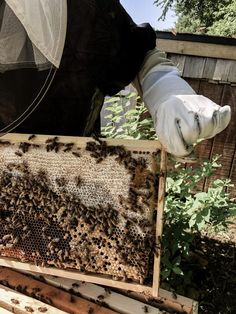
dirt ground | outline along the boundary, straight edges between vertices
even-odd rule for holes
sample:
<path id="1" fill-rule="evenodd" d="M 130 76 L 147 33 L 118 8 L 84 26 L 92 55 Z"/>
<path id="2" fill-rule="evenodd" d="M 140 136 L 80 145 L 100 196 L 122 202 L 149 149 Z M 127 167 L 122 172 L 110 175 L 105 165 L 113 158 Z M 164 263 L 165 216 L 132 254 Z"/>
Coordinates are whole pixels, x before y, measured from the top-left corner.
<path id="1" fill-rule="evenodd" d="M 196 255 L 201 257 L 204 266 L 200 267 L 196 264 L 194 268 L 194 286 L 198 287 L 199 314 L 236 314 L 236 217 L 231 221 L 235 224 L 230 226 L 228 232 L 224 234 L 210 235 L 205 235 L 196 239 L 195 241 Z"/>

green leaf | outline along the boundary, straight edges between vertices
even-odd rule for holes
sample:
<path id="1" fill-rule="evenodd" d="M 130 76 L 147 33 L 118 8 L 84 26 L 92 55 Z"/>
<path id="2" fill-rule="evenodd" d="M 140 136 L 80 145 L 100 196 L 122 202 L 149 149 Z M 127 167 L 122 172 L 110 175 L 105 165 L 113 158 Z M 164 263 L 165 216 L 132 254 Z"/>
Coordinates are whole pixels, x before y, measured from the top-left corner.
<path id="1" fill-rule="evenodd" d="M 182 269 L 177 266 L 174 266 L 172 269 L 175 274 L 183 276 L 184 274 L 182 270 L 180 270 Z"/>
<path id="2" fill-rule="evenodd" d="M 207 193 L 205 192 L 200 192 L 196 194 L 195 197 L 197 200 L 205 202 L 205 201 L 209 199 L 209 197 Z"/>
<path id="3" fill-rule="evenodd" d="M 204 208 L 201 214 L 203 217 L 205 221 L 205 222 L 209 222 L 210 220 L 211 209 L 209 208 Z"/>
<path id="4" fill-rule="evenodd" d="M 164 279 L 168 278 L 171 272 L 171 270 L 167 268 L 165 268 L 165 269 L 161 271 L 162 278 Z"/>

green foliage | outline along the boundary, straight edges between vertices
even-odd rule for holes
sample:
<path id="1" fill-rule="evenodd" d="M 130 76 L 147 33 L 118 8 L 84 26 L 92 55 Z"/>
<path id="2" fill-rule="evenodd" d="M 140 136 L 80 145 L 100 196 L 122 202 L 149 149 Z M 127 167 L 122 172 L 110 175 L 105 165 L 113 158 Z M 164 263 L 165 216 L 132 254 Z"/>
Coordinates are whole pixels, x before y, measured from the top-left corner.
<path id="1" fill-rule="evenodd" d="M 105 103 L 110 105 L 105 109 L 110 113 L 105 117 L 108 121 L 106 126 L 102 128 L 102 135 L 112 138 L 133 139 L 155 139 L 156 137 L 152 119 L 149 117 L 145 117 L 147 110 L 143 103 L 140 102 L 140 98 L 134 93 L 130 93 L 126 98 L 123 104 L 124 100 L 120 95 L 107 99 Z M 130 108 L 131 104 L 130 99 L 136 97 L 137 104 L 135 108 Z"/>
<path id="2" fill-rule="evenodd" d="M 236 215 L 236 203 L 231 200 L 229 195 L 225 192 L 226 188 L 231 186 L 230 181 L 217 179 L 213 182 L 206 192 L 197 192 L 198 185 L 203 179 L 211 176 L 217 168 L 221 167 L 218 161 L 220 156 L 215 156 L 211 161 L 207 160 L 196 167 L 190 167 L 185 168 L 183 164 L 179 163 L 173 162 L 173 168 L 169 173 L 167 179 L 165 209 L 165 220 L 163 228 L 162 247 L 163 249 L 161 261 L 161 278 L 166 288 L 175 288 L 178 293 L 183 293 L 183 289 L 191 284 L 192 274 L 191 270 L 186 265 L 191 252 L 194 237 L 202 231 L 211 229 L 217 232 L 227 227 L 227 221 L 229 217 Z M 128 97 L 125 104 L 126 113 L 124 113 L 119 96 L 111 98 L 106 102 L 110 104 L 106 110 L 110 113 L 108 116 L 108 124 L 103 130 L 103 134 L 111 138 L 122 138 L 151 139 L 155 139 L 153 124 L 150 118 L 141 119 L 142 115 L 148 113 L 143 104 L 139 103 L 136 108 L 129 109 L 131 94 Z M 122 124 L 123 112 L 127 120 Z"/>
<path id="3" fill-rule="evenodd" d="M 224 36 L 234 36 L 236 33 L 236 0 L 182 0 L 157 0 L 153 2 L 162 8 L 162 14 L 160 19 L 164 20 L 169 9 L 173 9 L 176 13 L 178 17 L 176 25 L 176 30 L 179 32 L 204 33 L 213 35 Z"/>
<path id="4" fill-rule="evenodd" d="M 192 274 L 190 270 L 185 267 L 186 262 L 189 257 L 194 236 L 205 230 L 211 229 L 215 231 L 224 230 L 227 226 L 227 221 L 229 217 L 236 215 L 236 205 L 225 191 L 227 187 L 232 186 L 229 180 L 222 180 L 218 179 L 213 182 L 206 192 L 196 192 L 198 183 L 203 179 L 211 176 L 220 165 L 218 163 L 219 156 L 215 156 L 211 161 L 206 161 L 197 167 L 190 167 L 186 168 L 177 163 L 174 170 L 169 175 L 167 179 L 167 194 L 165 206 L 165 220 L 162 243 L 164 248 L 162 260 L 162 279 L 169 283 L 173 287 L 185 287 L 190 284 Z M 177 291 L 180 293 L 183 291 Z"/>
<path id="5" fill-rule="evenodd" d="M 210 27 L 208 28 L 208 32 L 206 33 L 213 35 L 221 35 L 223 36 L 236 35 L 236 0 L 232 0 L 228 5 L 224 6 L 220 6 L 219 11 L 214 12 L 214 21 Z"/>

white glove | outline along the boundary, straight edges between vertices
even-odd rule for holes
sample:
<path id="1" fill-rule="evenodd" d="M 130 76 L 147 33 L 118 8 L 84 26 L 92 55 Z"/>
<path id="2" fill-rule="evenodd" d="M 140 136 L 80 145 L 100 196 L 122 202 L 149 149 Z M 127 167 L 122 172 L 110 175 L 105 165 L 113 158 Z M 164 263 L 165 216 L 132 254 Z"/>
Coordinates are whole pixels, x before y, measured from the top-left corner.
<path id="1" fill-rule="evenodd" d="M 231 115 L 231 110 L 229 106 L 221 107 L 206 97 L 196 94 L 192 88 L 181 78 L 176 68 L 170 67 L 164 67 L 158 66 L 147 73 L 142 81 L 143 97 L 145 103 L 154 121 L 154 125 L 159 139 L 162 144 L 168 152 L 176 156 L 181 157 L 189 155 L 193 149 L 193 145 L 201 139 L 205 139 L 213 137 L 226 128 L 230 121 Z"/>

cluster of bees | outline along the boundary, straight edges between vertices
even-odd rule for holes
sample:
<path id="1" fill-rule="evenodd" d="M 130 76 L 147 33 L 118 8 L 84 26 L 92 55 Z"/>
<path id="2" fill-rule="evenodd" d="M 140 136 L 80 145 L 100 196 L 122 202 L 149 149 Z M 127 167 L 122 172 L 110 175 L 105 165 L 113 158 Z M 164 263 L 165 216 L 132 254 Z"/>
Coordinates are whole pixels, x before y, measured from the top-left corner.
<path id="1" fill-rule="evenodd" d="M 97 164 L 101 164 L 109 157 L 115 158 L 117 164 L 125 168 L 130 179 L 128 197 L 121 196 L 117 190 L 119 203 L 122 211 L 118 210 L 113 203 L 104 204 L 98 203 L 92 206 L 85 205 L 78 196 L 63 189 L 58 193 L 53 189 L 47 171 L 40 169 L 37 173 L 33 173 L 25 156 L 33 149 L 46 149 L 46 152 L 69 153 L 80 159 L 83 150 L 72 143 L 61 143 L 58 137 L 49 138 L 44 144 L 39 145 L 33 143 L 35 136 L 31 135 L 27 142 L 20 143 L 15 151 L 17 161 L 7 163 L 5 168 L 0 174 L 0 254 L 18 259 L 41 266 L 54 266 L 59 268 L 76 269 L 85 273 L 99 273 L 111 275 L 113 279 L 126 281 L 133 280 L 143 283 L 148 274 L 151 260 L 156 247 L 154 230 L 153 215 L 157 197 L 158 177 L 150 168 L 147 159 L 136 152 L 127 151 L 123 146 L 107 145 L 106 141 L 97 138 L 87 143 L 85 151 Z M 74 183 L 79 189 L 83 184 L 83 180 L 78 171 L 74 178 Z M 56 178 L 56 184 L 60 187 L 66 186 L 66 178 Z M 2 148 L 15 145 L 7 141 L 0 141 Z M 144 215 L 148 210 L 150 215 Z M 145 153 L 149 156 L 149 152 Z"/>

